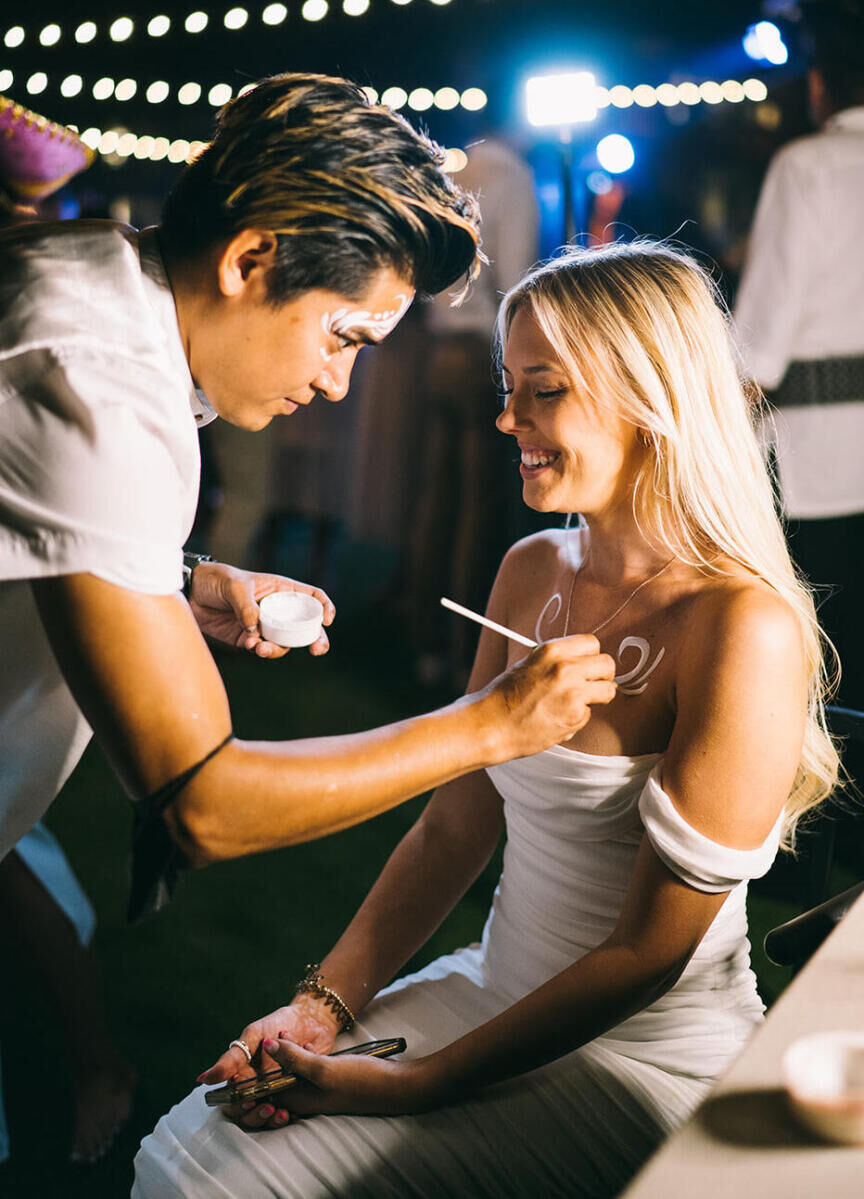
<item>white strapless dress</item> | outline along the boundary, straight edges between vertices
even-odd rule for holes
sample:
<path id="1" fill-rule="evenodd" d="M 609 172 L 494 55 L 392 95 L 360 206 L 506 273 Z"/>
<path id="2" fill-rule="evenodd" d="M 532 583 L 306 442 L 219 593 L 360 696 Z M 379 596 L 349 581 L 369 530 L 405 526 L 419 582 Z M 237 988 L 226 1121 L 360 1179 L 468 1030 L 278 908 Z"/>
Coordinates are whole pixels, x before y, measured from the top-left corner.
<path id="1" fill-rule="evenodd" d="M 740 852 L 715 844 L 685 823 L 660 787 L 660 756 L 600 757 L 559 747 L 490 769 L 489 774 L 504 800 L 508 835 L 502 874 L 480 944 L 458 951 L 381 991 L 340 1046 L 403 1034 L 412 1057 L 426 1055 L 493 1017 L 598 945 L 612 932 L 628 888 L 639 843 L 646 830 L 661 858 L 699 890 L 731 892 L 677 984 L 655 1003 L 590 1043 L 551 1064 L 435 1112 L 403 1117 L 316 1117 L 281 1130 L 249 1135 L 204 1104 L 202 1086 L 173 1108 L 142 1143 L 137 1159 L 133 1199 L 274 1199 L 382 1199 L 457 1199 L 612 1196 L 618 1192 L 665 1135 L 686 1118 L 751 1034 L 763 1013 L 749 961 L 745 906 L 747 878 L 764 874 L 777 850 L 780 822 L 760 850 Z"/>

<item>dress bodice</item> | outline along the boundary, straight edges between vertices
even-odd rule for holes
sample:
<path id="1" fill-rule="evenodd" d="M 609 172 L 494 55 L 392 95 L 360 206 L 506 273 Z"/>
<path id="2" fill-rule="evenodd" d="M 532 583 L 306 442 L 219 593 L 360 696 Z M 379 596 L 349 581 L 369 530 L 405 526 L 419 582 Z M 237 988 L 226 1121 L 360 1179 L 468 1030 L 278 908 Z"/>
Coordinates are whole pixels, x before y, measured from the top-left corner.
<path id="1" fill-rule="evenodd" d="M 556 746 L 542 753 L 489 768 L 488 775 L 503 798 L 507 832 L 503 869 L 483 937 L 485 968 L 490 984 L 517 1001 L 604 941 L 614 930 L 631 880 L 638 848 L 646 831 L 639 800 L 653 790 L 668 800 L 659 786 L 661 754 L 603 757 Z M 730 1033 L 743 1040 L 762 1011 L 749 963 L 745 901 L 746 881 L 737 881 L 677 984 L 651 1007 L 624 1022 L 608 1035 L 624 1042 L 646 1042 L 638 1053 L 655 1061 L 667 1036 L 670 1011 L 675 1010 L 679 1030 L 690 1035 L 703 1024 L 705 1036 L 721 1035 L 727 1057 Z M 760 854 L 766 863 L 776 850 L 779 822 Z M 694 833 L 679 815 L 681 843 Z M 743 856 L 753 875 L 763 871 Z M 726 1014 L 718 1022 L 718 1007 Z"/>

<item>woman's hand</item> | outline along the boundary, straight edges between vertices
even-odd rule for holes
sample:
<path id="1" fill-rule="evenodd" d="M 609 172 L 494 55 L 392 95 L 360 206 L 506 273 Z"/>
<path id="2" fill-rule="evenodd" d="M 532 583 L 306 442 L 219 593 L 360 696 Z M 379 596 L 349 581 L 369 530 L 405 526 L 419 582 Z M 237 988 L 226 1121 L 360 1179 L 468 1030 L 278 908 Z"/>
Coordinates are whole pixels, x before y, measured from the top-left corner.
<path id="1" fill-rule="evenodd" d="M 279 1064 L 261 1047 L 264 1040 L 283 1037 L 319 1054 L 330 1054 L 341 1027 L 332 1009 L 319 998 L 302 993 L 293 1002 L 246 1026 L 238 1038 L 247 1045 L 252 1056 L 252 1064 L 248 1063 L 245 1055 L 239 1046 L 229 1047 L 214 1064 L 200 1075 L 196 1081 L 210 1085 L 248 1077 L 254 1074 L 277 1068 Z"/>
<path id="2" fill-rule="evenodd" d="M 295 1074 L 303 1081 L 281 1093 L 276 1093 L 268 1102 L 254 1106 L 250 1104 L 241 1109 L 226 1109 L 226 1113 L 247 1129 L 283 1128 L 294 1118 L 319 1114 L 360 1114 L 395 1115 L 420 1111 L 435 1106 L 443 1100 L 443 1089 L 435 1080 L 434 1057 L 408 1062 L 397 1062 L 361 1055 L 322 1056 L 302 1049 L 286 1037 L 284 1030 L 277 1039 L 266 1039 L 262 1044 L 263 1052 L 285 1070 Z"/>
<path id="3" fill-rule="evenodd" d="M 265 596 L 278 591 L 298 592 L 312 596 L 320 601 L 324 608 L 323 624 L 329 627 L 335 616 L 335 608 L 327 595 L 322 590 L 281 576 L 249 572 L 221 563 L 200 563 L 193 572 L 190 605 L 199 627 L 206 636 L 230 645 L 252 651 L 261 657 L 280 658 L 288 652 L 287 648 L 262 639 L 258 623 L 259 617 L 258 602 Z M 324 631 L 310 647 L 310 653 L 318 657 L 329 650 L 329 641 Z"/>

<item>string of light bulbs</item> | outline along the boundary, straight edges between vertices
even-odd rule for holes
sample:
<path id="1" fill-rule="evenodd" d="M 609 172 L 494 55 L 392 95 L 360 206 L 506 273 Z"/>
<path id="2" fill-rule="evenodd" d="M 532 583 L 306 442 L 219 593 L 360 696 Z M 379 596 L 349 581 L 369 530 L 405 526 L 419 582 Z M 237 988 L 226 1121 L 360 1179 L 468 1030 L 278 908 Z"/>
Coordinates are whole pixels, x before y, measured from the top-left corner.
<path id="1" fill-rule="evenodd" d="M 461 91 L 446 85 L 434 91 L 425 87 L 415 88 L 409 92 L 400 87 L 388 87 L 380 94 L 372 87 L 363 88 L 372 103 L 381 102 L 395 111 L 407 106 L 416 111 L 424 111 L 434 106 L 444 111 L 460 106 L 469 111 L 480 111 L 488 102 L 485 91 L 474 86 Z M 63 98 L 72 99 L 88 90 L 93 99 L 100 101 L 114 100 L 123 103 L 142 93 L 147 102 L 154 105 L 164 103 L 172 94 L 172 88 L 166 80 L 155 80 L 146 85 L 132 78 L 116 80 L 105 75 L 89 85 L 80 74 L 67 74 L 58 85 Z M 235 90 L 228 83 L 217 83 L 208 88 L 198 82 L 190 81 L 173 88 L 174 99 L 181 105 L 192 106 L 205 98 L 211 106 L 219 108 L 235 96 Z M 49 88 L 49 76 L 43 71 L 39 71 L 18 82 L 30 96 L 39 96 Z M 16 75 L 10 68 L 0 69 L 0 93 L 9 92 L 15 84 Z M 250 82 L 236 92 L 241 95 L 256 85 Z"/>
<path id="2" fill-rule="evenodd" d="M 251 14 L 245 7 L 235 6 L 228 9 L 219 17 L 202 10 L 191 11 L 183 18 L 171 17 L 164 13 L 155 15 L 146 21 L 137 22 L 129 16 L 119 16 L 104 23 L 101 27 L 91 20 L 82 21 L 73 29 L 51 21 L 37 32 L 18 24 L 8 27 L 3 33 L 3 44 L 9 49 L 17 49 L 35 36 L 42 47 L 50 48 L 71 35 L 77 44 L 85 45 L 94 41 L 103 32 L 112 42 L 125 42 L 139 32 L 157 40 L 173 30 L 193 35 L 221 27 L 233 33 L 247 27 Z M 341 5 L 333 0 L 303 0 L 298 13 L 307 22 L 319 22 L 338 8 L 348 17 L 360 17 L 370 10 L 372 0 L 341 0 Z M 261 12 L 260 20 L 263 25 L 271 27 L 279 26 L 289 18 L 289 10 L 285 3 L 267 3 Z M 452 0 L 428 0 L 433 6 L 442 7 L 450 4 Z M 404 7 L 414 0 L 389 0 L 398 7 Z"/>
<path id="3" fill-rule="evenodd" d="M 631 87 L 621 84 L 610 87 L 597 86 L 593 95 L 597 109 L 640 107 L 733 103 L 745 101 L 762 102 L 767 96 L 767 88 L 762 80 L 751 78 L 745 80 L 663 83 L 657 86 L 642 84 Z M 370 86 L 363 89 L 372 103 L 381 102 L 395 111 L 407 107 L 419 113 L 434 108 L 447 111 L 460 107 L 468 111 L 481 111 L 489 101 L 486 93 L 477 86 L 461 90 L 446 85 L 434 91 L 426 86 L 408 90 L 393 85 L 380 93 Z M 94 100 L 127 102 L 142 92 L 146 101 L 156 106 L 172 97 L 172 88 L 166 80 L 155 80 L 146 85 L 132 78 L 114 79 L 105 75 L 88 85 L 80 74 L 68 74 L 59 83 L 60 94 L 67 99 L 75 98 L 88 88 Z M 182 106 L 192 106 L 205 99 L 214 108 L 220 107 L 234 97 L 235 92 L 229 83 L 219 82 L 207 88 L 199 82 L 190 81 L 173 88 L 173 98 Z M 43 71 L 36 71 L 19 83 L 30 96 L 39 96 L 49 88 L 49 76 Z M 0 94 L 13 90 L 16 77 L 10 68 L 0 69 Z M 239 89 L 236 94 L 241 95 L 255 86 L 252 82 Z"/>
<path id="4" fill-rule="evenodd" d="M 174 164 L 190 163 L 210 144 L 200 140 L 172 139 L 147 134 L 139 135 L 125 129 L 114 129 L 102 130 L 96 127 L 89 127 L 80 133 L 82 140 L 92 149 L 116 165 L 129 158 L 140 160 L 159 161 L 165 160 Z M 457 173 L 467 165 L 467 155 L 462 148 L 450 148 L 445 151 L 444 169 L 450 173 Z M 69 126 L 78 132 L 77 126 Z"/>

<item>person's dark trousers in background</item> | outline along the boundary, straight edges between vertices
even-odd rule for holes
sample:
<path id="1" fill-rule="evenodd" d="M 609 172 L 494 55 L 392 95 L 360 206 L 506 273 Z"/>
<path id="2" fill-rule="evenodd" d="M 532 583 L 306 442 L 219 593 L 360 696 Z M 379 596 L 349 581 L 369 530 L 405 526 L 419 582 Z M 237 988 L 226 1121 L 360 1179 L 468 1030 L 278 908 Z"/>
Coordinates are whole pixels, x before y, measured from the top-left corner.
<path id="1" fill-rule="evenodd" d="M 786 529 L 793 559 L 816 589 L 816 604 L 820 623 L 839 653 L 842 669 L 839 693 L 834 703 L 864 711 L 864 512 L 826 519 L 790 520 Z M 842 832 L 837 839 L 838 856 L 864 878 L 864 756 L 861 747 L 849 746 L 841 749 L 846 767 L 860 794 L 848 796 L 844 814 L 838 816 L 842 823 Z"/>

